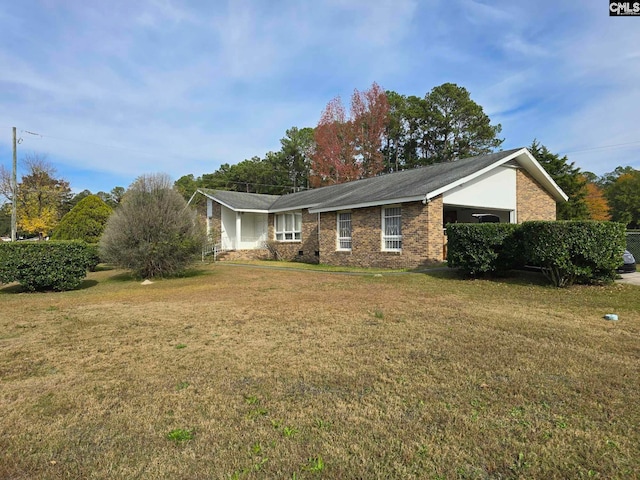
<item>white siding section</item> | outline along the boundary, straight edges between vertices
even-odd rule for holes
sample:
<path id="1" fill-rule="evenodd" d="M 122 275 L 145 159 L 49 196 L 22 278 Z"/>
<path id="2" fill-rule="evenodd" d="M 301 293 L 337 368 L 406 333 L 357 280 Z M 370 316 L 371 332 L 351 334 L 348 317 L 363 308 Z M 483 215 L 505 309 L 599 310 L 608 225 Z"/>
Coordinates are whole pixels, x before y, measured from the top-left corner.
<path id="1" fill-rule="evenodd" d="M 267 214 L 245 212 L 240 214 L 241 223 L 240 242 L 237 249 L 258 249 L 263 247 L 263 243 L 266 241 L 268 228 Z"/>
<path id="2" fill-rule="evenodd" d="M 236 249 L 236 213 L 230 209 L 224 206 L 221 206 L 221 230 L 222 250 L 232 250 Z"/>
<path id="3" fill-rule="evenodd" d="M 516 198 L 516 169 L 508 167 L 499 167 L 479 177 L 448 192 L 443 195 L 443 201 L 445 205 L 455 205 L 508 210 L 515 210 L 517 205 Z"/>
<path id="4" fill-rule="evenodd" d="M 267 238 L 268 226 L 268 215 L 265 213 L 241 212 L 236 212 L 221 204 L 221 244 L 222 250 L 249 250 L 262 248 Z"/>

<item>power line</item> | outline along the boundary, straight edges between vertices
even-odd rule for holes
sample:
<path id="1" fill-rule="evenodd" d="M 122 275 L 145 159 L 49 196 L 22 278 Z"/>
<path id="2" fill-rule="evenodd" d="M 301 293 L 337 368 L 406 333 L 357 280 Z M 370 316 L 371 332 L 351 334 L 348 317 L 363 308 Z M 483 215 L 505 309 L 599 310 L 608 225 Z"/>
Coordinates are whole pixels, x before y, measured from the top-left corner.
<path id="1" fill-rule="evenodd" d="M 625 146 L 640 144 L 640 139 L 639 141 L 635 141 L 623 143 L 607 145 L 600 146 L 583 149 L 579 150 L 567 151 L 560 152 L 563 154 L 574 153 L 578 153 L 597 150 L 617 148 Z"/>
<path id="2" fill-rule="evenodd" d="M 100 147 L 134 152 L 146 156 L 156 156 L 159 154 L 151 152 L 132 148 L 118 145 L 105 144 L 69 138 L 59 137 L 21 129 L 20 132 L 39 137 L 44 139 L 45 138 L 69 142 L 77 144 L 83 144 Z M 163 151 L 162 155 L 177 158 L 187 158 L 186 156 L 173 152 Z"/>

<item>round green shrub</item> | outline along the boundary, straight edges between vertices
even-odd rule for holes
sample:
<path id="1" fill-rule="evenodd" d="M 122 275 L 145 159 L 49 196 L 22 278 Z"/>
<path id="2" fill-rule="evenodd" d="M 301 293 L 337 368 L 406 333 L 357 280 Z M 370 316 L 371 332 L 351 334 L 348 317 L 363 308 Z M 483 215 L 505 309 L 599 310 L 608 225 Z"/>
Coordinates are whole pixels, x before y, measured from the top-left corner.
<path id="1" fill-rule="evenodd" d="M 52 239 L 57 240 L 82 240 L 88 243 L 97 243 L 99 240 L 104 230 L 108 219 L 113 211 L 102 199 L 95 195 L 89 195 L 83 199 L 66 214 L 63 217 L 53 233 Z"/>

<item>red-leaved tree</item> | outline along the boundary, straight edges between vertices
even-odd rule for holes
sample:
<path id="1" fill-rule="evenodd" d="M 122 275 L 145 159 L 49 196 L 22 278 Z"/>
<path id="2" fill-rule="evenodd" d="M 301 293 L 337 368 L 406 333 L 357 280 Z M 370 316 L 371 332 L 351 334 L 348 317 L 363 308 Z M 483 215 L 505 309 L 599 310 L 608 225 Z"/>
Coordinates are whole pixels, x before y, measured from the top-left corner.
<path id="1" fill-rule="evenodd" d="M 315 130 L 316 149 L 312 157 L 311 185 L 315 187 L 346 182 L 377 175 L 383 170 L 382 140 L 388 118 L 389 106 L 385 92 L 375 83 L 370 88 L 362 92 L 354 90 L 351 101 L 350 118 L 346 117 L 345 109 L 339 97 L 335 98 L 328 103 Z"/>

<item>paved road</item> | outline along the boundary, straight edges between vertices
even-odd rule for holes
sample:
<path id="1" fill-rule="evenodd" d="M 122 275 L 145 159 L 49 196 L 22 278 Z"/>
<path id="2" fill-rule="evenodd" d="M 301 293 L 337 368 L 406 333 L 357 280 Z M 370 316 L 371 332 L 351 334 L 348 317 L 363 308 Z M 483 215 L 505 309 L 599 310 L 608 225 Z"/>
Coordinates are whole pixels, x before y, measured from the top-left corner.
<path id="1" fill-rule="evenodd" d="M 633 272 L 635 273 L 631 273 L 621 274 L 621 279 L 616 280 L 616 282 L 620 283 L 636 285 L 640 286 L 640 272 Z"/>

